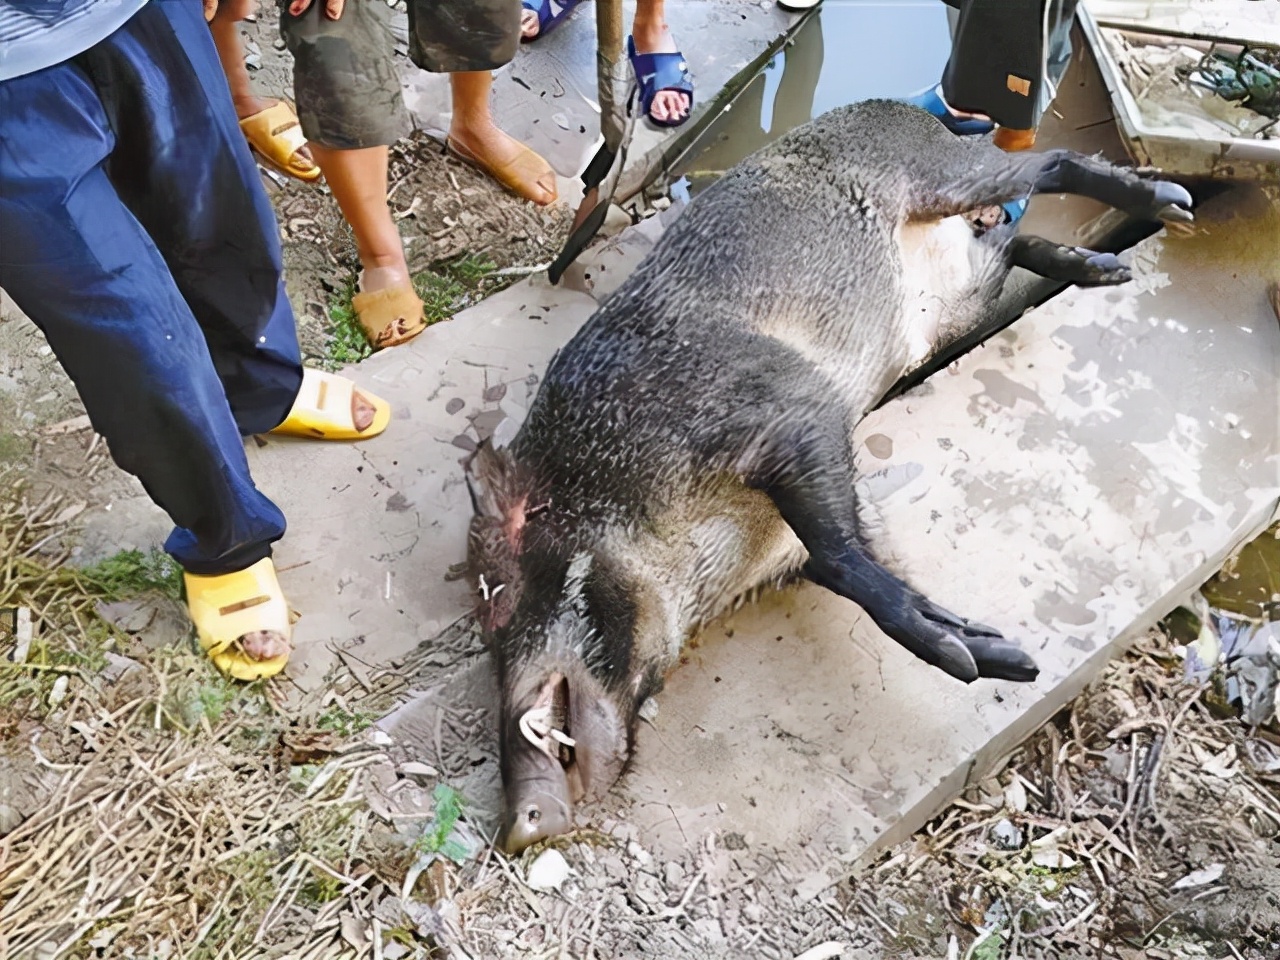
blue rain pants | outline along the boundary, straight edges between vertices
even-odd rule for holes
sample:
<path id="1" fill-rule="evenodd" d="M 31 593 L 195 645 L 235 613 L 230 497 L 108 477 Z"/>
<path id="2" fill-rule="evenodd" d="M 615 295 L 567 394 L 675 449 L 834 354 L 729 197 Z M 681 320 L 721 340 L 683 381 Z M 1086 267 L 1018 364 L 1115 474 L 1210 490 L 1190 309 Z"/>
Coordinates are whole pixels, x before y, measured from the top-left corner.
<path id="1" fill-rule="evenodd" d="M 108 39 L 63 63 L 0 83 L 0 285 L 41 329 L 77 389 L 93 426 L 105 439 L 117 465 L 136 476 L 176 525 L 164 547 L 187 571 L 212 575 L 241 569 L 267 556 L 286 528 L 282 512 L 253 485 L 241 436 L 267 431 L 285 419 L 301 383 L 302 370 L 294 320 L 281 280 L 281 254 L 274 215 L 239 126 L 199 0 L 153 0 Z"/>

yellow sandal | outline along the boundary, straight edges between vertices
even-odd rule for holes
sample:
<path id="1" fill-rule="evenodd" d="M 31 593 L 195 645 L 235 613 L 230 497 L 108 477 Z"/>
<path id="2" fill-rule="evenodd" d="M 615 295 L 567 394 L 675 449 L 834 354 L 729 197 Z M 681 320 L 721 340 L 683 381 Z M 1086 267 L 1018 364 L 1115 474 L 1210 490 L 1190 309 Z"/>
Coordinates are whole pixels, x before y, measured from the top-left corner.
<path id="1" fill-rule="evenodd" d="M 484 160 L 463 144 L 450 137 L 446 141 L 447 148 L 455 157 L 490 177 L 514 195 L 541 206 L 551 205 L 559 196 L 554 182 L 548 189 L 537 182 L 550 170 L 554 178 L 554 172 L 548 163 L 536 152 L 524 145 L 512 160 L 502 165 L 496 165 Z M 550 194 L 544 199 L 530 190 L 530 183 Z"/>
<path id="2" fill-rule="evenodd" d="M 240 639 L 247 634 L 263 631 L 275 632 L 289 639 L 291 635 L 290 613 L 270 558 L 266 558 L 243 570 L 229 574 L 207 576 L 184 573 L 188 609 L 202 648 L 221 672 L 236 679 L 250 681 L 271 677 L 283 670 L 288 660 L 288 654 L 265 660 L 251 658 L 241 646 Z"/>
<path id="3" fill-rule="evenodd" d="M 370 292 L 359 292 L 353 296 L 352 305 L 358 320 L 371 345 L 377 350 L 406 343 L 427 328 L 427 323 L 424 314 L 424 307 L 411 282 Z"/>
<path id="4" fill-rule="evenodd" d="M 347 378 L 306 367 L 301 387 L 288 416 L 282 423 L 269 432 L 273 434 L 336 441 L 347 441 L 368 439 L 381 434 L 389 423 L 391 413 L 390 404 L 362 388 L 357 392 L 375 408 L 374 419 L 362 432 L 355 428 L 351 410 L 353 396 L 357 389 L 354 383 Z"/>
<path id="5" fill-rule="evenodd" d="M 302 132 L 299 121 L 291 105 L 281 101 L 266 109 L 239 121 L 240 127 L 253 151 L 269 166 L 280 173 L 307 182 L 313 182 L 321 176 L 320 168 L 300 152 L 307 142 Z"/>

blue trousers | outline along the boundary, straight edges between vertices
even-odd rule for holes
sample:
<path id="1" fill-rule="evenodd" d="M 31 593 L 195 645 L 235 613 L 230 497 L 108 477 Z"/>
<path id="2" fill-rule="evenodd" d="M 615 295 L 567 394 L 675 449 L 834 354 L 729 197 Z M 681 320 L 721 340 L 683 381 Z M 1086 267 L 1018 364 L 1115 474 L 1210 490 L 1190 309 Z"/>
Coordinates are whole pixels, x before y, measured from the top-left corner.
<path id="1" fill-rule="evenodd" d="M 273 428 L 286 417 L 301 383 L 302 370 L 293 315 L 281 281 L 281 257 L 276 221 L 238 122 L 199 0 L 153 0 L 117 32 L 86 52 L 55 66 L 0 83 L 0 284 L 41 330 L 77 388 L 94 428 L 105 438 L 116 464 L 137 477 L 177 526 L 164 547 L 190 573 L 215 574 L 239 570 L 265 557 L 286 529 L 283 514 L 252 482 L 241 437 Z"/>

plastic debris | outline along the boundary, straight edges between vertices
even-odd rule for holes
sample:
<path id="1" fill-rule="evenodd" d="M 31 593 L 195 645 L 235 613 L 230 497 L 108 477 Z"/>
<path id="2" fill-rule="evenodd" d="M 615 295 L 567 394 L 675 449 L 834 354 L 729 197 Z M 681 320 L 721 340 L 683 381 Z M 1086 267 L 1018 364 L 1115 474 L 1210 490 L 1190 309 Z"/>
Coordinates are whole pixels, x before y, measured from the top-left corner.
<path id="1" fill-rule="evenodd" d="M 1226 866 L 1221 863 L 1214 863 L 1188 874 L 1177 881 L 1172 885 L 1172 889 L 1179 890 L 1206 886 L 1215 882 L 1223 875 Z"/>
<path id="2" fill-rule="evenodd" d="M 563 884 L 570 874 L 570 867 L 562 854 L 554 849 L 546 849 L 530 865 L 526 882 L 531 889 L 541 891 L 557 889 Z"/>

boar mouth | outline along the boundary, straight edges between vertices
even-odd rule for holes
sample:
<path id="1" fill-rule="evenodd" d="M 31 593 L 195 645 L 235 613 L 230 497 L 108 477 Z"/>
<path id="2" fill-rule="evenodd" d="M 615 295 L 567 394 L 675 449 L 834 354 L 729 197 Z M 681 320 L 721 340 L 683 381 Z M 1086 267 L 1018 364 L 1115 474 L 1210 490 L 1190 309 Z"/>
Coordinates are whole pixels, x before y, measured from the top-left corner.
<path id="1" fill-rule="evenodd" d="M 545 680 L 533 705 L 520 714 L 517 721 L 518 738 L 511 745 L 511 777 L 508 787 L 506 822 L 501 844 L 508 854 L 515 854 L 545 838 L 571 830 L 574 805 L 584 794 L 577 743 L 570 731 L 570 686 L 567 677 L 555 671 Z"/>
<path id="2" fill-rule="evenodd" d="M 545 683 L 535 704 L 521 715 L 518 722 L 520 733 L 526 742 L 562 769 L 568 783 L 571 798 L 575 803 L 582 798 L 583 786 L 576 760 L 577 741 L 570 735 L 570 689 L 568 679 L 560 673 L 553 673 Z"/>
<path id="3" fill-rule="evenodd" d="M 608 691 L 585 669 L 576 664 L 559 663 L 542 676 L 532 705 L 509 716 L 503 745 L 506 815 L 501 846 L 511 854 L 543 839 L 571 831 L 575 803 L 602 796 L 620 775 L 630 750 L 626 723 Z"/>

